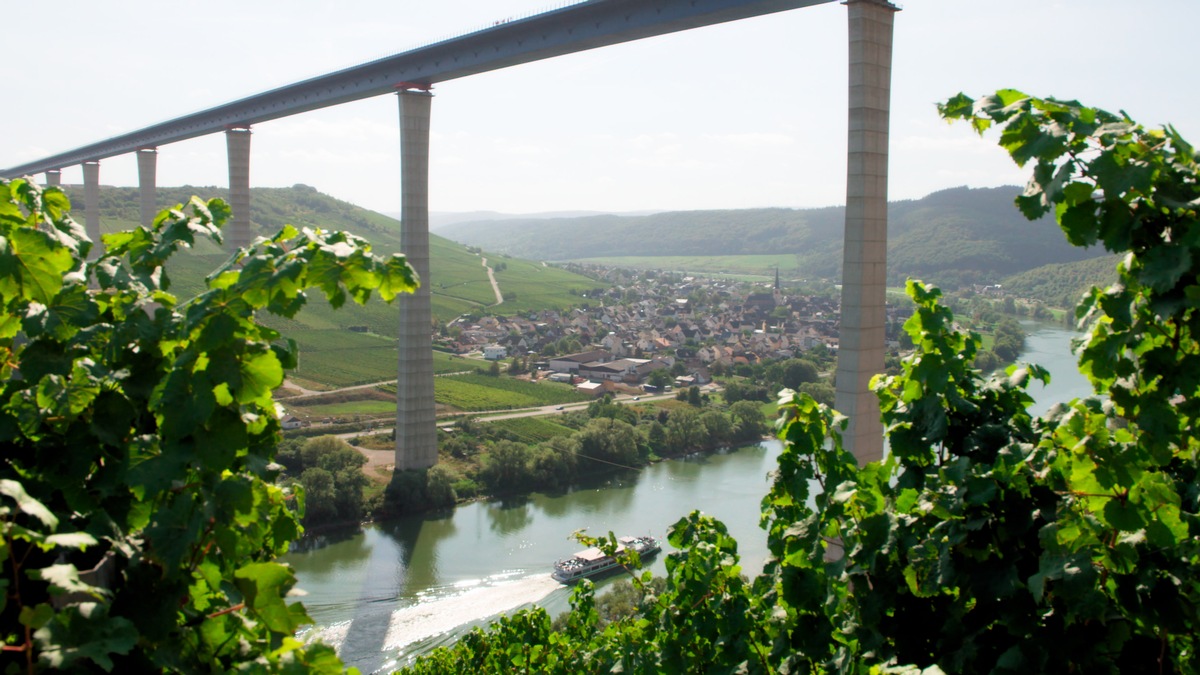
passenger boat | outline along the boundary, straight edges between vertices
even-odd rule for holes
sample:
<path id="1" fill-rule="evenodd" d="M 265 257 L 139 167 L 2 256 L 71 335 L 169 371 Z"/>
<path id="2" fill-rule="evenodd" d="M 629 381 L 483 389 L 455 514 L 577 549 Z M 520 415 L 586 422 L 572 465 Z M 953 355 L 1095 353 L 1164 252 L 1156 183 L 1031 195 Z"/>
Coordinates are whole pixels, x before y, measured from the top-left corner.
<path id="1" fill-rule="evenodd" d="M 571 584 L 585 578 L 598 576 L 611 571 L 622 568 L 622 566 L 614 557 L 606 555 L 598 548 L 594 547 L 586 549 L 555 563 L 552 577 L 562 583 Z M 640 558 L 645 559 L 658 553 L 661 549 L 659 542 L 651 536 L 632 537 L 626 536 L 618 539 L 617 553 L 627 549 L 637 552 Z"/>

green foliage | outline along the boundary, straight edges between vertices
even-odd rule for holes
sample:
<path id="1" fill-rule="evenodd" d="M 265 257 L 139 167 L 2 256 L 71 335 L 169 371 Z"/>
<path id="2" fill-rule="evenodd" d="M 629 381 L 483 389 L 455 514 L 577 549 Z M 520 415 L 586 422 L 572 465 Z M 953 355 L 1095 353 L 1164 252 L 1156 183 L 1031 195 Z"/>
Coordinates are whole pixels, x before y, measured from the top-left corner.
<path id="1" fill-rule="evenodd" d="M 980 131 L 1002 123 L 1000 142 L 1020 164 L 1035 163 L 1034 175 L 1018 204 L 1031 219 L 1051 211 L 1073 244 L 1100 243 L 1123 256 L 1114 286 L 1093 290 L 1077 314 L 1090 330 L 1077 349 L 1082 371 L 1104 398 L 1075 399 L 1033 418 L 1028 383 L 1049 378 L 1039 366 L 1015 366 L 986 380 L 972 366 L 982 342 L 977 334 L 958 332 L 938 289 L 914 281 L 907 287 L 917 309 L 905 326 L 916 348 L 897 373 L 874 380 L 892 453 L 885 460 L 860 467 L 840 443 L 846 419 L 807 396 L 785 393 L 778 430 L 785 447 L 762 509 L 771 557 L 753 582 L 742 578 L 734 543 L 721 524 L 695 512 L 672 526 L 665 589 L 645 597 L 635 615 L 601 626 L 586 583 L 577 592 L 562 631 L 551 631 L 541 610 L 522 613 L 418 662 L 412 672 L 500 672 L 527 667 L 542 672 L 943 672 L 970 673 L 1081 672 L 1200 672 L 1200 581 L 1200 504 L 1196 428 L 1200 404 L 1200 229 L 1194 204 L 1200 203 L 1196 152 L 1172 129 L 1146 131 L 1124 116 L 1003 90 L 978 102 L 961 95 L 940 107 L 945 117 L 967 119 Z"/>
<path id="2" fill-rule="evenodd" d="M 337 437 L 326 435 L 307 440 L 296 451 L 280 452 L 277 460 L 286 467 L 290 475 L 297 476 L 304 489 L 306 510 L 303 519 L 305 526 L 336 521 L 359 521 L 366 515 L 363 491 L 369 482 L 361 469 L 366 463 L 366 457 Z"/>
<path id="3" fill-rule="evenodd" d="M 209 276 L 200 294 L 185 301 L 173 295 L 166 263 L 176 251 L 206 240 L 217 242 L 229 209 L 223 202 L 194 200 L 158 214 L 152 227 L 107 234 L 102 255 L 87 262 L 93 244 L 67 213 L 70 204 L 63 192 L 20 179 L 0 182 L 0 376 L 0 438 L 5 450 L 0 477 L 0 557 L 7 561 L 0 575 L 0 619 L 8 654 L 19 659 L 21 670 L 226 672 L 249 667 L 257 672 L 340 671 L 340 664 L 328 647 L 301 645 L 292 634 L 309 619 L 301 606 L 285 599 L 295 580 L 289 568 L 273 561 L 301 531 L 288 501 L 304 504 L 303 491 L 290 494 L 272 483 L 279 422 L 271 392 L 296 361 L 296 346 L 256 320 L 265 313 L 291 318 L 307 303 L 306 289 L 336 307 L 349 299 L 361 304 L 374 292 L 386 300 L 416 287 L 413 272 L 402 256 L 376 259 L 367 243 L 351 235 L 290 228 L 239 251 Z"/>

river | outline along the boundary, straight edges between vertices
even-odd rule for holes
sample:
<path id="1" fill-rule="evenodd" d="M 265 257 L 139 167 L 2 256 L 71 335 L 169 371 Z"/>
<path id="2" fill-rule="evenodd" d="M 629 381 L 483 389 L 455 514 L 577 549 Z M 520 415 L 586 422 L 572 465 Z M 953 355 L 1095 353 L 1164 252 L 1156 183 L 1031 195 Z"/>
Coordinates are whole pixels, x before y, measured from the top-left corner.
<path id="1" fill-rule="evenodd" d="M 302 547 L 283 558 L 295 568 L 306 607 L 316 623 L 307 634 L 337 645 L 344 661 L 366 672 L 389 671 L 416 655 L 453 641 L 459 634 L 493 616 L 537 603 L 554 615 L 567 609 L 569 591 L 548 577 L 550 563 L 579 549 L 569 534 L 582 528 L 591 534 L 653 534 L 661 537 L 672 523 L 696 507 L 724 522 L 738 542 L 744 570 L 756 574 L 767 554 L 765 533 L 758 526 L 760 504 L 781 447 L 775 440 L 722 453 L 663 462 L 635 472 L 612 475 L 601 482 L 559 495 L 536 494 L 519 500 L 471 503 L 442 514 L 413 517 L 305 540 Z M 1034 385 L 1035 412 L 1043 412 L 1054 401 L 1088 394 L 1087 381 L 1076 371 L 1069 344 L 1075 333 L 1051 325 L 1029 324 L 1023 360 L 1040 364 L 1051 372 L 1051 386 Z M 657 576 L 666 573 L 661 555 L 650 566 Z"/>

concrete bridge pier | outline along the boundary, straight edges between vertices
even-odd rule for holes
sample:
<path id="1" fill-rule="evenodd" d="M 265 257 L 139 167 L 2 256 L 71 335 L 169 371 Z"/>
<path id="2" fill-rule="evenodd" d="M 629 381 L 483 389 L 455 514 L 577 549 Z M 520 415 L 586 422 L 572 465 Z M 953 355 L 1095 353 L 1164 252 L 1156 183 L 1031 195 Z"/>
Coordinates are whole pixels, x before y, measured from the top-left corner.
<path id="1" fill-rule="evenodd" d="M 156 212 L 156 164 L 157 152 L 155 148 L 139 148 L 136 154 L 138 169 L 140 196 L 140 208 L 141 224 L 148 229 L 152 225 Z"/>
<path id="2" fill-rule="evenodd" d="M 249 126 L 233 126 L 226 129 L 229 178 L 230 204 L 232 211 L 231 219 L 224 233 L 227 248 L 231 251 L 250 245 L 250 181 L 249 176 L 251 131 Z"/>
<path id="3" fill-rule="evenodd" d="M 61 186 L 61 170 L 55 169 L 45 171 L 45 186 Z"/>
<path id="4" fill-rule="evenodd" d="M 82 165 L 84 181 L 85 230 L 94 245 L 89 255 L 89 259 L 98 258 L 102 248 L 100 237 L 100 228 L 99 161 L 85 161 Z"/>
<path id="5" fill-rule="evenodd" d="M 420 288 L 413 294 L 398 297 L 400 313 L 395 462 L 396 470 L 421 469 L 437 464 L 437 439 L 433 388 L 432 333 L 428 207 L 428 178 L 431 95 L 428 91 L 402 85 L 398 92 L 401 132 L 402 250 L 420 277 Z"/>
<path id="6" fill-rule="evenodd" d="M 849 426 L 843 440 L 846 448 L 854 454 L 861 464 L 883 458 L 883 431 L 877 397 L 869 386 L 870 378 L 884 370 L 886 313 L 885 309 L 887 216 L 888 141 L 893 24 L 898 8 L 885 0 L 846 0 L 849 20 L 849 113 L 847 189 L 840 341 L 836 380 L 836 409 L 849 417 Z"/>

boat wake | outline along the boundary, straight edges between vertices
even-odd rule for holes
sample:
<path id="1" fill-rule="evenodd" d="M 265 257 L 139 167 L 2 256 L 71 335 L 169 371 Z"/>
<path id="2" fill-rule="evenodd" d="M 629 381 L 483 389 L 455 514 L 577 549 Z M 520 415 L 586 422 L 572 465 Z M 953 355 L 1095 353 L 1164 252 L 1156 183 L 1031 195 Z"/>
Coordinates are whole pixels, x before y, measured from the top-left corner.
<path id="1" fill-rule="evenodd" d="M 387 619 L 386 633 L 383 638 L 380 653 L 363 655 L 359 642 L 350 631 L 354 622 L 348 621 L 313 629 L 302 635 L 305 641 L 321 641 L 334 647 L 348 665 L 355 665 L 367 672 L 395 668 L 406 647 L 424 641 L 429 648 L 451 643 L 459 633 L 490 618 L 543 600 L 555 591 L 565 588 L 547 574 L 512 578 L 501 575 L 477 582 L 466 582 L 418 597 L 415 604 L 391 611 Z"/>
<path id="2" fill-rule="evenodd" d="M 492 617 L 541 600 L 562 586 L 548 575 L 544 574 L 512 580 L 493 585 L 476 587 L 460 594 L 414 605 L 393 612 L 385 643 L 385 651 L 397 650 L 414 642 L 448 632 L 460 626 Z"/>

